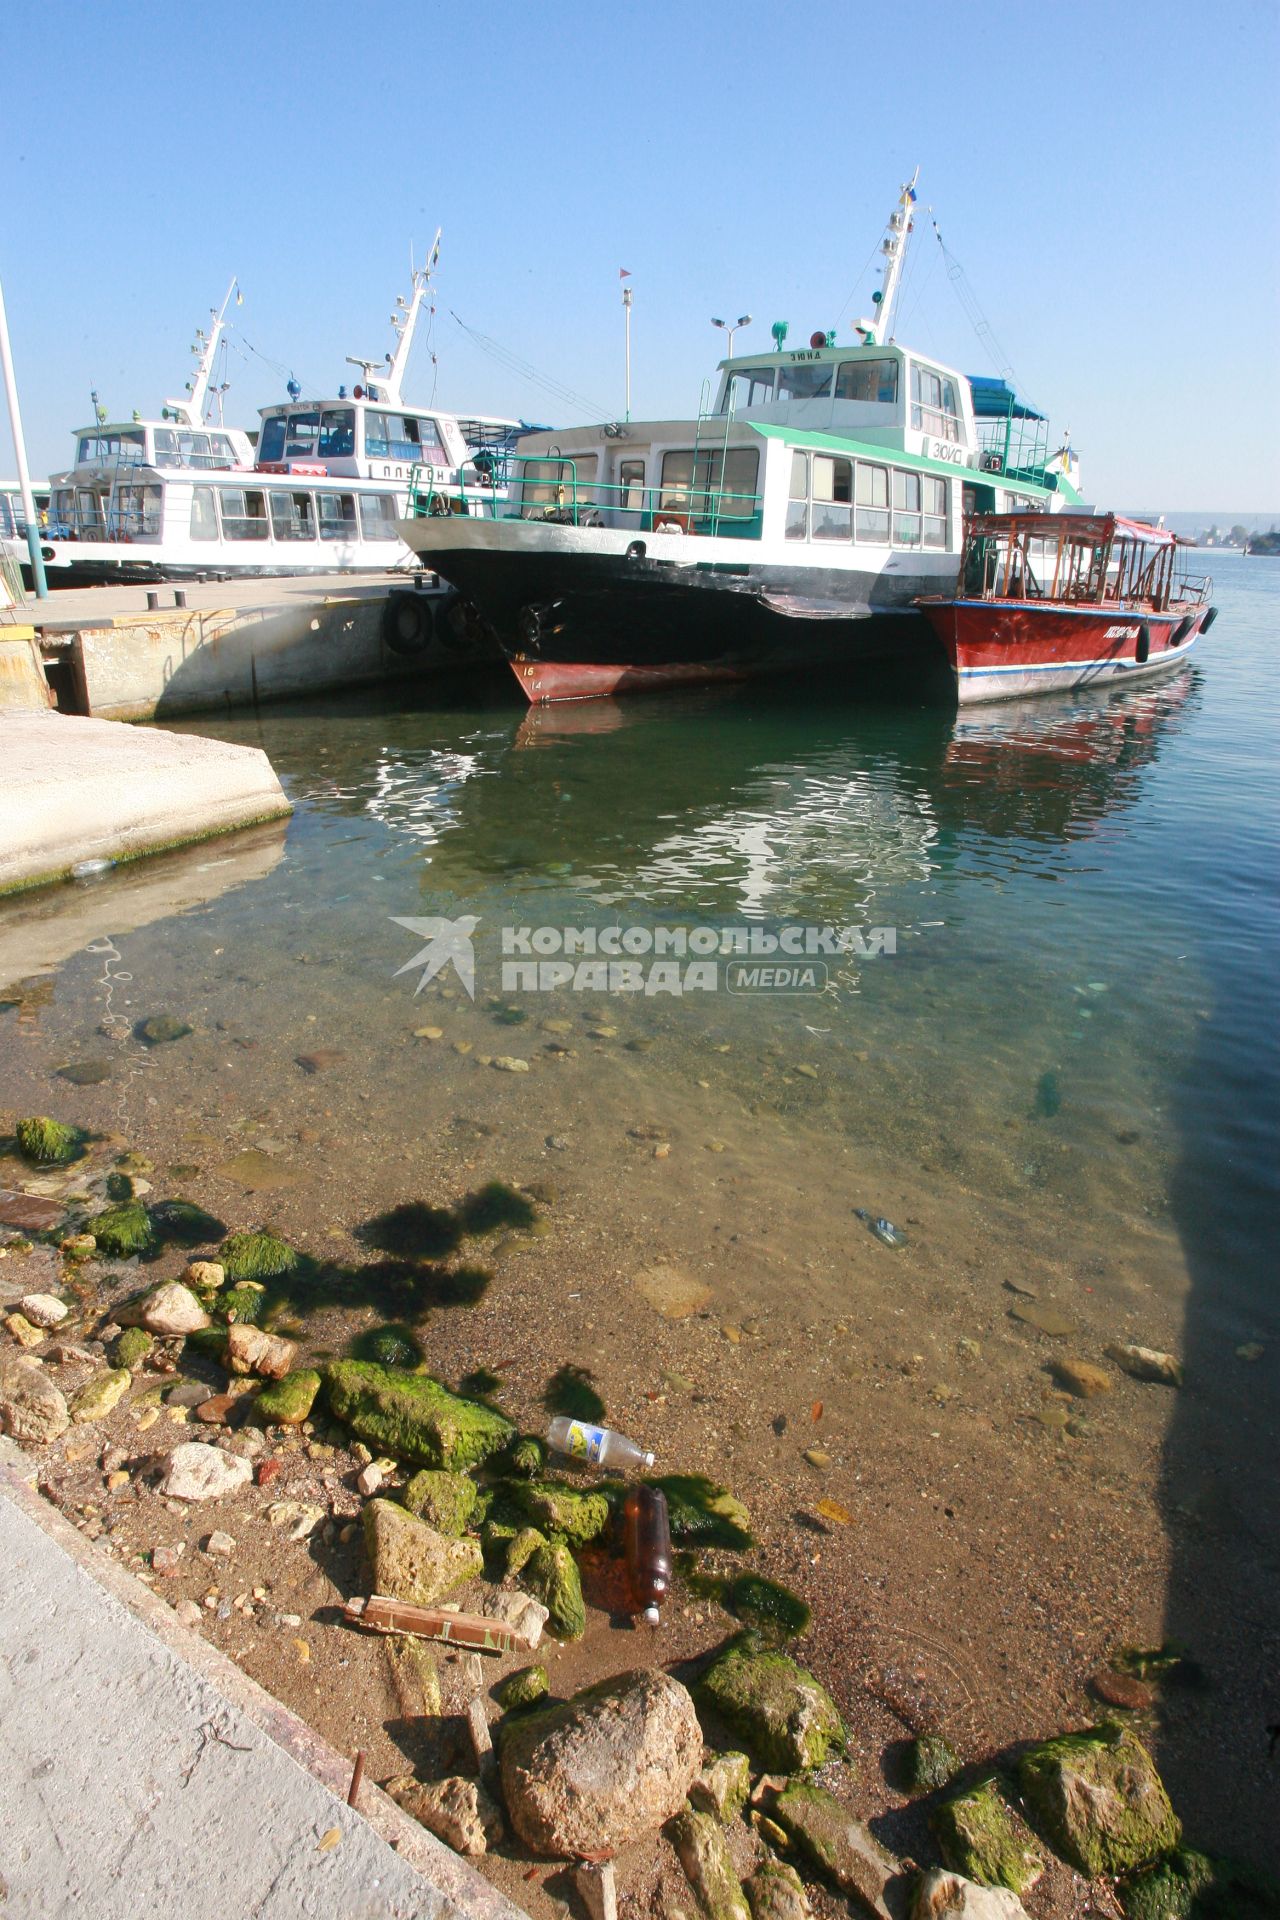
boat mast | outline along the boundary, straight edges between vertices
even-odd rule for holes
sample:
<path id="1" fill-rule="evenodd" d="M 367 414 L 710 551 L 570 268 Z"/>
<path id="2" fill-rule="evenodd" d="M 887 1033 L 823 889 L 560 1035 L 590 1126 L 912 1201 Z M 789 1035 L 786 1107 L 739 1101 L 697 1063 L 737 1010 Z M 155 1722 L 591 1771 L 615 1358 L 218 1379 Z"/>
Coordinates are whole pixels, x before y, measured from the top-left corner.
<path id="1" fill-rule="evenodd" d="M 225 322 L 226 311 L 238 286 L 233 276 L 220 309 L 210 309 L 211 323 L 207 337 L 202 329 L 196 331 L 197 346 L 192 349 L 198 356 L 195 374 L 187 384 L 185 397 L 167 399 L 165 403 L 165 417 L 172 416 L 179 424 L 196 428 L 203 424 L 203 410 L 211 378 L 216 350 Z"/>
<path id="2" fill-rule="evenodd" d="M 402 388 L 418 319 L 427 296 L 431 276 L 438 262 L 442 229 L 438 228 L 426 265 L 413 271 L 411 299 L 407 302 L 399 295 L 390 321 L 397 336 L 397 347 L 382 363 L 347 355 L 347 363 L 359 367 L 364 373 L 368 396 L 385 405 L 397 408 L 403 405 Z"/>
<path id="3" fill-rule="evenodd" d="M 903 186 L 897 203 L 890 217 L 881 250 L 885 258 L 883 286 L 873 297 L 875 308 L 874 317 L 861 319 L 856 323 L 866 345 L 878 345 L 892 337 L 892 312 L 900 287 L 908 239 L 912 223 L 912 210 L 917 199 L 916 188 L 919 171 L 918 165 L 910 181 Z"/>

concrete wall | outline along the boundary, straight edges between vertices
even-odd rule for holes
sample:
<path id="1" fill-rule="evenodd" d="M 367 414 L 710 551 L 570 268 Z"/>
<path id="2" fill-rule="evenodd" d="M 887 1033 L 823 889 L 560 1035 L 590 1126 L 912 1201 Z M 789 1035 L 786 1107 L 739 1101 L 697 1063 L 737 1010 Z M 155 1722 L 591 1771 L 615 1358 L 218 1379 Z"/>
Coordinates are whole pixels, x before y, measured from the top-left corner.
<path id="1" fill-rule="evenodd" d="M 40 649 L 31 626 L 0 627 L 0 708 L 27 709 L 46 709 L 51 703 L 50 691 L 42 669 Z"/>

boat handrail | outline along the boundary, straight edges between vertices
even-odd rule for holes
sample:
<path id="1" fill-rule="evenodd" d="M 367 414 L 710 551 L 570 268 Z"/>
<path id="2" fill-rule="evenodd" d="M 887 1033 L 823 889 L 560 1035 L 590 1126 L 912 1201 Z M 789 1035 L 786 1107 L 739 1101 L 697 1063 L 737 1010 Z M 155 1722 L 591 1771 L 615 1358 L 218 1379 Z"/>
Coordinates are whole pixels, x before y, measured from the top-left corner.
<path id="1" fill-rule="evenodd" d="M 496 462 L 494 484 L 466 482 L 467 469 L 460 470 L 447 492 L 426 468 L 415 468 L 410 482 L 409 519 L 457 511 L 488 519 L 506 518 L 579 527 L 603 525 L 605 512 L 643 533 L 665 531 L 740 538 L 760 537 L 763 494 L 738 492 L 718 486 L 695 484 L 696 462 L 690 482 L 638 486 L 633 482 L 604 482 L 578 473 L 578 459 L 555 453 L 511 457 L 501 464 L 500 480 Z M 547 489 L 547 498 L 526 501 L 525 486 Z M 520 488 L 518 503 L 512 496 Z"/>

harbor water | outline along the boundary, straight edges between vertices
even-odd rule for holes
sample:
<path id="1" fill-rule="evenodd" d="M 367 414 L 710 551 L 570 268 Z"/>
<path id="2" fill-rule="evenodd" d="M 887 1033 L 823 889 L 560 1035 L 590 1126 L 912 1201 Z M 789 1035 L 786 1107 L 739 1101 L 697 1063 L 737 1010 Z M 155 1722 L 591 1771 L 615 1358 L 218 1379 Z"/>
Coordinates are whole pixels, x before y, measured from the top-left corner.
<path id="1" fill-rule="evenodd" d="M 665 1468 L 709 1472 L 753 1507 L 761 1568 L 807 1594 L 816 1617 L 805 1657 L 891 1730 L 941 1721 L 979 1750 L 1089 1720 L 1086 1678 L 1117 1644 L 1181 1643 L 1206 1682 L 1163 1699 L 1152 1733 L 1174 1798 L 1198 1841 L 1273 1862 L 1280 1499 L 1280 1286 L 1277 1282 L 1277 757 L 1273 714 L 1280 564 L 1215 553 L 1217 624 L 1177 677 L 1151 686 L 952 713 L 890 698 L 776 685 L 527 711 L 508 675 L 448 698 L 378 693 L 188 722 L 187 729 L 265 748 L 296 810 L 291 822 L 0 907 L 0 1106 L 114 1132 L 152 1158 L 161 1181 L 239 1227 L 267 1221 L 318 1256 L 360 1259 L 363 1224 L 408 1199 L 445 1207 L 494 1179 L 534 1191 L 540 1230 L 492 1235 L 474 1249 L 492 1281 L 473 1305 L 436 1304 L 418 1328 L 430 1364 L 449 1380 L 488 1368 L 507 1412 L 541 1431 L 548 1379 L 567 1367 Z M 1180 1390 L 1114 1377 L 1096 1399 L 1067 1399 L 1051 1369 L 1065 1354 L 1100 1365 L 1115 1340 L 1176 1352 L 1187 1372 Z M 713 960 L 690 977 L 692 929 L 762 957 L 783 928 L 859 930 L 801 979 Z M 303 1342 L 328 1353 L 392 1312 L 375 1297 L 300 1314 Z M 537 968 L 615 928 L 631 973 Z M 192 1030 L 169 1045 L 141 1046 L 135 1024 L 164 1013 Z M 703 1621 L 691 1601 L 681 1618 L 693 1652 Z"/>

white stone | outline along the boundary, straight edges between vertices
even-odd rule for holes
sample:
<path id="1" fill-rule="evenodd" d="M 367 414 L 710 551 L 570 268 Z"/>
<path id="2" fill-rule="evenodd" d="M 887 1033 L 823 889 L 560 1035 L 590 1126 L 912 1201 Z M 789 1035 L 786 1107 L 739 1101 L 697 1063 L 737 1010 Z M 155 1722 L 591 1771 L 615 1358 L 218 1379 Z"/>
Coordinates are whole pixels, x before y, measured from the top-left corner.
<path id="1" fill-rule="evenodd" d="M 252 1482 L 253 1469 L 249 1461 L 202 1442 L 189 1442 L 178 1446 L 170 1456 L 161 1488 L 162 1494 L 179 1500 L 198 1501 L 220 1497 Z"/>
<path id="2" fill-rule="evenodd" d="M 550 1611 L 530 1595 L 516 1591 L 499 1590 L 491 1594 L 484 1604 L 483 1611 L 488 1617 L 501 1620 L 511 1626 L 522 1646 L 529 1651 L 537 1650 Z"/>
<path id="3" fill-rule="evenodd" d="M 122 1324 L 138 1324 L 154 1333 L 164 1335 L 183 1335 L 208 1328 L 211 1321 L 191 1291 L 180 1283 L 174 1282 L 160 1287 L 140 1300 L 130 1302 L 116 1313 Z"/>
<path id="4" fill-rule="evenodd" d="M 26 1295 L 20 1302 L 20 1311 L 32 1325 L 44 1328 L 52 1328 L 66 1318 L 69 1310 L 65 1303 L 51 1295 L 39 1293 Z"/>
<path id="5" fill-rule="evenodd" d="M 232 1536 L 221 1530 L 215 1530 L 207 1538 L 204 1549 L 207 1555 L 229 1557 L 235 1552 L 236 1542 Z"/>
<path id="6" fill-rule="evenodd" d="M 931 1870 L 922 1877 L 911 1912 L 911 1920 L 1028 1920 L 1025 1907 L 1012 1891 L 996 1887 L 984 1887 L 957 1874 L 940 1870 Z"/>
<path id="7" fill-rule="evenodd" d="M 383 1474 L 381 1468 L 375 1463 L 370 1463 L 364 1467 L 357 1477 L 357 1489 L 363 1496 L 371 1496 L 377 1493 L 383 1483 Z"/>

